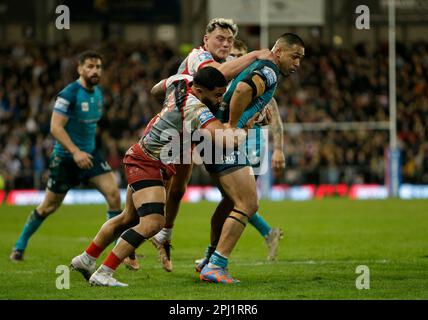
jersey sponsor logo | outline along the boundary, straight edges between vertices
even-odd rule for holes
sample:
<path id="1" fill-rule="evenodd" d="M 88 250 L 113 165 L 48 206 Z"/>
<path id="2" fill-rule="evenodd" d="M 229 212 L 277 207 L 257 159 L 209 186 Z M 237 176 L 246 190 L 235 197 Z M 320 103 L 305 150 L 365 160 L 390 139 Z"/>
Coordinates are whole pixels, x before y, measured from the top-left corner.
<path id="1" fill-rule="evenodd" d="M 104 171 L 110 171 L 112 170 L 110 165 L 109 165 L 107 161 L 105 161 L 101 163 L 101 166 Z"/>
<path id="2" fill-rule="evenodd" d="M 47 182 L 47 186 L 50 190 L 52 188 L 55 183 L 55 181 L 51 178 L 49 178 Z"/>
<path id="3" fill-rule="evenodd" d="M 70 102 L 64 98 L 58 97 L 55 103 L 54 109 L 61 111 L 66 113 L 70 104 Z"/>
<path id="4" fill-rule="evenodd" d="M 228 155 L 223 155 L 223 163 L 226 164 L 232 164 L 236 163 L 237 158 L 239 157 L 240 153 L 239 151 L 234 151 Z"/>
<path id="5" fill-rule="evenodd" d="M 81 110 L 84 112 L 88 112 L 89 110 L 89 103 L 87 102 L 82 102 L 81 105 Z"/>
<path id="6" fill-rule="evenodd" d="M 265 66 L 265 67 L 262 68 L 261 71 L 266 78 L 266 83 L 268 87 L 270 87 L 275 84 L 277 83 L 277 76 L 275 72 L 270 68 Z"/>
<path id="7" fill-rule="evenodd" d="M 199 122 L 203 125 L 207 122 L 214 118 L 214 115 L 208 110 L 206 110 L 204 111 L 198 115 Z"/>
<path id="8" fill-rule="evenodd" d="M 197 57 L 200 62 L 206 61 L 209 60 L 213 60 L 213 59 L 212 55 L 208 52 L 202 52 L 204 53 L 200 53 Z"/>

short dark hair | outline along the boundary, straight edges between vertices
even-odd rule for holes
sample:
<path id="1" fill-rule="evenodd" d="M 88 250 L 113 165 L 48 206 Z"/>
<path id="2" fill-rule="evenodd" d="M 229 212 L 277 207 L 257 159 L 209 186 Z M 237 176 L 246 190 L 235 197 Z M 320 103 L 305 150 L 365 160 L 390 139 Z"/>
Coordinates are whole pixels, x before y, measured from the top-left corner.
<path id="1" fill-rule="evenodd" d="M 103 59 L 101 54 L 95 51 L 89 50 L 87 51 L 85 51 L 80 54 L 79 53 L 78 61 L 80 65 L 84 64 L 87 59 L 99 59 L 102 61 Z"/>
<path id="2" fill-rule="evenodd" d="M 296 45 L 300 46 L 304 48 L 305 46 L 305 45 L 302 39 L 297 35 L 293 33 L 284 33 L 277 39 L 280 41 L 285 43 L 286 45 L 291 46 Z"/>
<path id="3" fill-rule="evenodd" d="M 207 66 L 199 70 L 195 75 L 192 82 L 196 85 L 201 86 L 209 90 L 209 91 L 213 91 L 215 88 L 227 86 L 227 81 L 221 71 L 216 68 L 211 66 Z"/>
<path id="4" fill-rule="evenodd" d="M 234 41 L 233 47 L 236 49 L 241 51 L 242 50 L 247 52 L 248 51 L 248 47 L 247 46 L 242 40 L 236 39 Z"/>

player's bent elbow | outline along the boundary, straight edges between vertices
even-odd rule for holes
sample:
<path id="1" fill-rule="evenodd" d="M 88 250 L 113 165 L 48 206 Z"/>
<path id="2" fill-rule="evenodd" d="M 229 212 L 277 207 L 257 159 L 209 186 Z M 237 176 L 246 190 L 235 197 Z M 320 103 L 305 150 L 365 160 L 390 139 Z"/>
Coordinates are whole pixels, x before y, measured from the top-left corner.
<path id="1" fill-rule="evenodd" d="M 223 65 L 226 65 L 224 64 L 221 65 L 216 68 L 223 74 L 227 81 L 231 81 L 234 77 L 235 75 L 230 72 L 228 67 Z"/>
<path id="2" fill-rule="evenodd" d="M 242 81 L 240 82 L 239 82 L 235 90 L 235 93 L 240 94 L 251 94 L 253 89 L 252 90 L 251 86 L 246 83 Z"/>

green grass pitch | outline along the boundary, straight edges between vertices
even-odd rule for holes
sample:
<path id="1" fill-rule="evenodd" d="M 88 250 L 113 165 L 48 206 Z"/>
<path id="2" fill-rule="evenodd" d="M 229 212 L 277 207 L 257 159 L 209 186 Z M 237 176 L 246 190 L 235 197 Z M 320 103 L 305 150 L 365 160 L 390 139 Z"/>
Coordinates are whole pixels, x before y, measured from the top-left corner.
<path id="1" fill-rule="evenodd" d="M 260 212 L 272 226 L 280 226 L 286 231 L 279 250 L 278 262 L 270 263 L 266 262 L 267 251 L 263 240 L 252 226 L 248 226 L 231 257 L 229 267 L 231 274 L 240 279 L 242 283 L 235 285 L 219 285 L 200 282 L 193 268 L 193 261 L 202 256 L 209 239 L 209 221 L 215 203 L 183 204 L 175 228 L 172 254 L 174 269 L 172 273 L 165 273 L 158 262 L 157 254 L 151 243 L 145 243 L 138 249 L 137 254 L 144 254 L 141 270 L 131 272 L 121 265 L 116 273 L 117 279 L 130 284 L 129 288 L 108 288 L 90 287 L 79 273 L 70 272 L 70 289 L 58 290 L 55 285 L 58 275 L 55 271 L 58 265 L 69 265 L 71 258 L 83 251 L 105 219 L 105 206 L 63 206 L 45 222 L 32 239 L 22 263 L 12 263 L 8 257 L 11 249 L 32 207 L 20 207 L 0 206 L 0 299 L 199 299 L 225 300 L 230 299 L 388 299 L 428 299 L 428 201 L 402 201 L 398 200 L 376 201 L 354 201 L 342 199 L 329 199 L 320 201 L 298 202 L 261 202 Z M 370 269 L 370 289 L 360 290 L 356 289 L 356 267 L 364 264 Z"/>

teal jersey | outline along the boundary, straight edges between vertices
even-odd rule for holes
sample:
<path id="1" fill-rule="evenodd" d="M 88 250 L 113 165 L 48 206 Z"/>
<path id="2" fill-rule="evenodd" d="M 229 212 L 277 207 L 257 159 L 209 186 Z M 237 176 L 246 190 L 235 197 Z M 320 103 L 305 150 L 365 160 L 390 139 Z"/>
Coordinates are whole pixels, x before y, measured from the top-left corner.
<path id="1" fill-rule="evenodd" d="M 223 98 L 223 102 L 215 115 L 220 121 L 224 123 L 229 121 L 229 107 L 232 96 L 239 82 L 240 82 L 252 74 L 259 74 L 265 83 L 265 91 L 261 96 L 254 99 L 244 111 L 239 120 L 238 125 L 239 128 L 243 128 L 249 119 L 262 110 L 269 102 L 273 97 L 277 86 L 278 78 L 280 74 L 280 70 L 273 62 L 266 60 L 257 60 L 246 68 L 230 83 L 226 92 Z"/>
<path id="2" fill-rule="evenodd" d="M 95 139 L 97 122 L 102 118 L 103 106 L 103 95 L 101 90 L 97 85 L 91 90 L 85 89 L 77 79 L 64 88 L 58 95 L 54 107 L 54 111 L 69 118 L 65 126 L 65 130 L 75 145 L 81 150 L 90 153 L 95 150 Z M 54 152 L 60 156 L 64 157 L 71 156 L 57 140 L 54 147 Z"/>
<path id="3" fill-rule="evenodd" d="M 266 142 L 267 144 L 266 139 L 259 125 L 254 125 L 253 129 L 255 129 L 248 136 L 246 142 L 246 148 L 247 156 L 249 160 L 251 165 L 257 164 L 257 160 L 253 160 L 259 158 L 263 156 L 263 147 L 264 149 Z"/>

